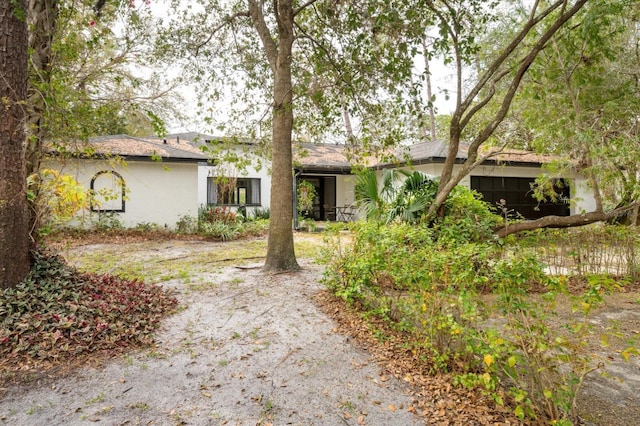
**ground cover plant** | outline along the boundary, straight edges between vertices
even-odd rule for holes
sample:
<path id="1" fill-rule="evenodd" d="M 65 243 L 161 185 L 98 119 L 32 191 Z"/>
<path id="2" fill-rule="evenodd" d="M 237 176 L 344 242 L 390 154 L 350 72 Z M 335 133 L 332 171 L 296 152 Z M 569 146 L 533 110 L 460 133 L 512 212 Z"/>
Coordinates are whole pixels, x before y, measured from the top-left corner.
<path id="1" fill-rule="evenodd" d="M 141 281 L 125 279 L 110 274 L 92 274 L 82 273 L 67 264 L 61 257 L 42 253 L 34 253 L 33 265 L 30 273 L 16 288 L 3 290 L 0 294 L 0 364 L 2 368 L 2 379 L 9 379 L 18 373 L 28 373 L 70 360 L 78 361 L 89 355 L 99 352 L 118 353 L 126 349 L 147 345 L 153 341 L 153 334 L 162 319 L 176 308 L 177 300 L 158 286 L 146 284 Z"/>
<path id="2" fill-rule="evenodd" d="M 576 398 L 587 375 L 604 373 L 602 367 L 610 360 L 598 350 L 616 339 L 619 346 L 617 357 L 626 360 L 638 353 L 637 340 L 619 334 L 613 326 L 603 331 L 594 329 L 590 318 L 607 294 L 618 291 L 630 282 L 618 276 L 589 274 L 577 279 L 566 275 L 550 276 L 536 256 L 535 241 L 549 241 L 537 235 L 537 240 L 498 240 L 477 238 L 485 233 L 473 231 L 474 223 L 490 223 L 492 220 L 466 220 L 458 215 L 453 231 L 451 224 L 392 221 L 388 223 L 374 220 L 357 224 L 348 239 L 338 232 L 330 238 L 325 260 L 328 264 L 325 281 L 332 292 L 360 310 L 364 318 L 371 318 L 372 331 L 382 342 L 390 338 L 390 332 L 376 323 L 381 320 L 395 333 L 403 333 L 403 350 L 413 353 L 417 362 L 434 373 L 453 374 L 455 385 L 476 389 L 492 398 L 495 404 L 509 407 L 518 418 L 558 424 L 578 423 L 579 415 L 576 406 Z M 555 311 L 556 303 L 571 304 L 576 315 L 561 323 Z"/>

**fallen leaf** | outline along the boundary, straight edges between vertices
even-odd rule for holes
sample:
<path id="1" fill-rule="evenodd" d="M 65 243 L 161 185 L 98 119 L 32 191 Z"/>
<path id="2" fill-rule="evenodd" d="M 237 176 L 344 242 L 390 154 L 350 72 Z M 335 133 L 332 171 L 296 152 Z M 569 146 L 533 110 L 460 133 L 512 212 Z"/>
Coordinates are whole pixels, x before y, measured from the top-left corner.
<path id="1" fill-rule="evenodd" d="M 391 404 L 389 406 L 389 410 L 393 412 L 397 411 L 396 410 L 396 409 L 395 405 Z"/>

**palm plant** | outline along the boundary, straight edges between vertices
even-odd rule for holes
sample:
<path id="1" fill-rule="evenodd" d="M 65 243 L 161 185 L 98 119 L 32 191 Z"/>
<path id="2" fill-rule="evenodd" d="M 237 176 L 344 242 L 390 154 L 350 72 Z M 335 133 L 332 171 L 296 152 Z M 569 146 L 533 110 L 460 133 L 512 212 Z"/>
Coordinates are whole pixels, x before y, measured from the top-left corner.
<path id="1" fill-rule="evenodd" d="M 381 183 L 379 183 L 377 175 L 373 170 L 367 169 L 359 174 L 355 186 L 355 197 L 357 206 L 363 215 L 369 219 L 382 221 L 389 223 L 397 219 L 409 222 L 414 222 L 420 220 L 425 210 L 433 200 L 438 186 L 437 181 L 425 174 L 417 171 L 411 172 L 404 170 L 383 170 Z"/>

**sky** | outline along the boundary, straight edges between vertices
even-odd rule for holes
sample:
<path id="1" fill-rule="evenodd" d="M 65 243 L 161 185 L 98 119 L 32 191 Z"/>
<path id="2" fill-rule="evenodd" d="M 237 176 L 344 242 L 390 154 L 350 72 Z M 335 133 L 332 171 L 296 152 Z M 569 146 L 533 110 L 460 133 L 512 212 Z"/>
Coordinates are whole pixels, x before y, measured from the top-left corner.
<path id="1" fill-rule="evenodd" d="M 432 75 L 432 89 L 437 98 L 435 104 L 438 114 L 449 114 L 455 109 L 455 72 L 445 67 L 442 62 L 435 59 L 430 64 Z M 213 133 L 214 131 L 206 128 L 206 124 L 202 122 L 198 124 L 200 119 L 197 113 L 197 87 L 185 84 L 179 88 L 179 92 L 184 101 L 180 108 L 190 119 L 183 122 L 171 121 L 167 122 L 167 130 L 171 133 L 175 133 L 191 131 L 197 131 L 207 133 Z M 149 7 L 156 17 L 166 19 L 174 13 L 170 7 L 170 0 L 153 0 L 149 2 L 144 0 L 135 0 L 136 7 Z M 424 69 L 424 61 L 421 57 L 416 59 L 416 73 Z M 167 70 L 168 75 L 177 75 L 182 71 L 177 68 L 172 70 Z M 191 0 L 182 0 L 181 4 L 195 6 Z M 450 97 L 446 100 L 443 92 L 448 88 Z M 224 111 L 224 104 L 218 106 L 217 111 Z"/>

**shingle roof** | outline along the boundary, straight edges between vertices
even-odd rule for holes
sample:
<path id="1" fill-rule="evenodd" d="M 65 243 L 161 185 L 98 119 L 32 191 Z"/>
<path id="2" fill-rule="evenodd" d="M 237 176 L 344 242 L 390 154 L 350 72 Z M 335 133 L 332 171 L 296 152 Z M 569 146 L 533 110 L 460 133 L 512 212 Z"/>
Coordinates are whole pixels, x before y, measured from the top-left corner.
<path id="1" fill-rule="evenodd" d="M 352 166 L 346 155 L 345 150 L 343 145 L 327 144 L 301 144 L 295 151 L 295 163 L 303 169 L 335 169 L 345 171 L 350 171 Z"/>
<path id="2" fill-rule="evenodd" d="M 165 160 L 184 161 L 205 161 L 209 158 L 198 148 L 208 141 L 219 141 L 227 138 L 194 132 L 170 134 L 166 138 L 146 137 L 134 137 L 126 135 L 116 135 L 91 138 L 88 143 L 79 144 L 75 149 L 75 153 L 85 156 L 90 154 L 102 156 L 115 155 L 133 159 L 161 158 Z M 353 165 L 347 154 L 348 147 L 344 145 L 304 143 L 296 146 L 294 156 L 296 167 L 306 171 L 322 171 L 349 172 Z M 395 154 L 397 162 L 379 161 L 374 158 L 364 159 L 369 166 L 389 167 L 402 163 L 420 164 L 434 162 L 442 162 L 447 158 L 448 144 L 442 141 L 433 141 L 398 148 Z M 486 161 L 503 163 L 537 165 L 551 162 L 554 157 L 516 150 L 505 150 Z M 460 161 L 467 159 L 467 146 L 462 144 L 455 158 Z M 247 139 L 232 140 L 237 143 L 254 145 L 254 141 Z M 68 148 L 69 151 L 74 152 L 74 148 Z"/>
<path id="3" fill-rule="evenodd" d="M 81 156 L 119 156 L 132 159 L 160 158 L 164 160 L 189 161 L 206 161 L 207 157 L 201 150 L 192 143 L 186 140 L 181 140 L 177 138 L 134 137 L 126 135 L 114 135 L 91 138 L 87 143 L 79 143 L 75 146 L 67 147 L 68 151 Z"/>

